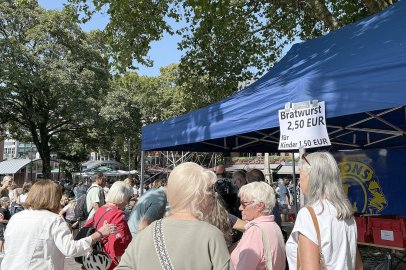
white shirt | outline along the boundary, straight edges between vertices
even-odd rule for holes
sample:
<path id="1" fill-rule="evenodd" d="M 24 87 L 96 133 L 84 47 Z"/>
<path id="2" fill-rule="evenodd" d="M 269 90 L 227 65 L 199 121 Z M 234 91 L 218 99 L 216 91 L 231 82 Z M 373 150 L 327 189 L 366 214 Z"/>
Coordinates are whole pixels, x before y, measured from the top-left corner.
<path id="1" fill-rule="evenodd" d="M 89 213 L 87 220 L 91 219 L 94 215 L 95 214 L 95 210 L 93 208 L 93 204 L 95 203 L 99 203 L 99 207 L 103 206 L 105 204 L 105 200 L 104 189 L 100 186 L 95 183 L 93 183 L 87 192 L 86 199 L 87 210 Z"/>
<path id="2" fill-rule="evenodd" d="M 65 213 L 65 218 L 67 221 L 71 221 L 74 220 L 75 216 L 74 209 L 74 205 L 70 203 L 69 203 L 63 208 L 63 212 Z"/>
<path id="3" fill-rule="evenodd" d="M 74 241 L 66 222 L 59 215 L 46 210 L 24 210 L 12 216 L 5 231 L 5 256 L 1 264 L 1 269 L 47 270 L 64 270 L 64 260 L 65 256 L 77 257 L 85 255 L 91 251 L 91 238 L 90 236 L 77 241 Z"/>
<path id="4" fill-rule="evenodd" d="M 21 205 L 25 203 L 27 196 L 28 198 L 28 193 L 24 194 L 21 194 L 19 197 L 19 201 Z"/>
<path id="5" fill-rule="evenodd" d="M 9 195 L 8 193 L 10 201 L 13 201 L 14 195 L 14 189 L 10 190 L 9 191 Z"/>
<path id="6" fill-rule="evenodd" d="M 353 218 L 345 220 L 339 220 L 336 218 L 337 212 L 335 207 L 328 201 L 323 200 L 324 209 L 322 212 L 322 203 L 317 203 L 312 206 L 316 214 L 320 229 L 322 251 L 326 263 L 327 269 L 338 269 L 342 270 L 349 269 L 355 269 L 357 238 L 357 231 L 356 224 Z M 300 233 L 318 245 L 318 241 L 316 231 L 310 214 L 307 208 L 303 207 L 299 212 L 292 232 L 286 244 L 286 251 L 289 267 L 289 269 L 297 269 L 297 259 L 298 237 Z"/>

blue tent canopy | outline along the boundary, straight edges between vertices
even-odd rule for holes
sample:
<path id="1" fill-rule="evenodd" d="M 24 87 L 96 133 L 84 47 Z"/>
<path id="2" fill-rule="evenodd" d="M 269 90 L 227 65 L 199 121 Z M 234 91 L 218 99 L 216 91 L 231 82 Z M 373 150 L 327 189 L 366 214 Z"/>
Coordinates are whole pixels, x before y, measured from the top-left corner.
<path id="1" fill-rule="evenodd" d="M 406 1 L 402 0 L 383 11 L 365 19 L 342 28 L 325 36 L 299 44 L 294 45 L 288 53 L 273 69 L 247 88 L 223 100 L 193 112 L 165 121 L 145 126 L 142 130 L 142 150 L 172 150 L 216 152 L 234 151 L 239 152 L 277 152 L 279 137 L 278 110 L 282 109 L 287 102 L 299 102 L 309 100 L 325 101 L 328 130 L 333 149 L 363 149 L 406 145 L 406 26 Z"/>

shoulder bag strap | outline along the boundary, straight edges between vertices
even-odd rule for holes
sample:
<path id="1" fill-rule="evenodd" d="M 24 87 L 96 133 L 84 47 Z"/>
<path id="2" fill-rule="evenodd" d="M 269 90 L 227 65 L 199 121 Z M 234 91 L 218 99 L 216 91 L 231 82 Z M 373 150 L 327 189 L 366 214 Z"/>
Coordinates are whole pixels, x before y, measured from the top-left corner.
<path id="1" fill-rule="evenodd" d="M 316 215 L 313 208 L 310 206 L 305 207 L 307 208 L 310 214 L 316 231 L 318 242 L 319 256 L 319 260 L 321 269 L 325 269 L 324 257 L 322 253 L 321 243 L 321 239 L 319 225 Z M 299 270 L 301 269 L 301 265 L 299 255 L 299 251 L 297 248 L 297 270 Z"/>
<path id="2" fill-rule="evenodd" d="M 319 247 L 319 250 L 321 250 L 321 241 L 319 225 L 316 215 L 313 208 L 310 206 L 305 207 L 307 208 L 311 215 L 312 220 L 317 234 L 318 243 Z"/>
<path id="3" fill-rule="evenodd" d="M 106 210 L 102 215 L 97 222 L 94 227 L 96 228 L 96 231 L 99 223 L 102 219 L 107 213 L 108 212 L 112 209 L 111 208 L 107 208 Z"/>
<path id="4" fill-rule="evenodd" d="M 153 229 L 153 239 L 155 248 L 160 262 L 163 270 L 174 270 L 174 268 L 167 251 L 164 239 L 164 237 L 162 229 L 162 219 L 160 219 L 156 221 L 156 222 Z"/>
<path id="5" fill-rule="evenodd" d="M 318 241 L 319 257 L 320 267 L 321 269 L 325 269 L 325 265 L 324 256 L 322 252 L 321 239 L 319 225 L 316 215 L 313 208 L 310 206 L 305 207 L 307 208 L 311 215 L 312 219 L 317 235 Z"/>
<path id="6" fill-rule="evenodd" d="M 257 224 L 253 223 L 255 224 L 252 225 L 258 227 L 261 231 L 262 236 L 262 240 L 264 249 L 265 262 L 266 268 L 268 270 L 273 270 L 272 261 L 273 261 L 272 254 L 270 248 L 269 241 L 269 237 L 267 231 Z"/>

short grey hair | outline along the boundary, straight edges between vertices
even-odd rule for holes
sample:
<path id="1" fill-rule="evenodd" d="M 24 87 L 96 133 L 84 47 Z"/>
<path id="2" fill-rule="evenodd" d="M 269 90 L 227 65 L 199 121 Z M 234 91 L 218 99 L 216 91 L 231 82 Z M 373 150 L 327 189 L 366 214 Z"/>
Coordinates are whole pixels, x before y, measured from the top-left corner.
<path id="1" fill-rule="evenodd" d="M 267 215 L 271 214 L 276 202 L 274 189 L 271 186 L 264 182 L 253 182 L 248 184 L 241 187 L 238 195 L 240 198 L 244 198 L 249 200 L 255 203 L 263 202 L 265 206 L 265 211 L 264 209 L 263 214 Z"/>
<path id="2" fill-rule="evenodd" d="M 128 202 L 130 198 L 133 194 L 133 190 L 131 186 L 127 184 L 123 181 L 116 181 L 110 188 L 108 193 L 107 196 L 107 201 L 111 203 L 118 204 L 120 204 L 124 202 Z"/>
<path id="3" fill-rule="evenodd" d="M 330 153 L 326 152 L 315 152 L 306 156 L 308 163 L 302 160 L 299 165 L 301 172 L 309 176 L 307 187 L 307 205 L 312 205 L 325 199 L 329 200 L 333 204 L 337 211 L 337 219 L 342 220 L 353 217 L 353 210 L 349 201 L 343 190 L 340 171 L 336 161 Z"/>

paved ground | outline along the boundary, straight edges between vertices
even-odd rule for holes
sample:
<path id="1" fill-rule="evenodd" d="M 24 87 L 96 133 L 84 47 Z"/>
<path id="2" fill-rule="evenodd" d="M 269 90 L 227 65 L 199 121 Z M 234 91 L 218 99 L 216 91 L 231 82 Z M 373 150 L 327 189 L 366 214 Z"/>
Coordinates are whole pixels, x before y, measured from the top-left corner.
<path id="1" fill-rule="evenodd" d="M 65 260 L 65 264 L 64 269 L 67 270 L 81 270 L 81 269 L 80 265 L 75 262 L 73 258 L 66 258 Z M 0 263 L 1 265 L 2 258 L 0 258 Z"/>
<path id="2" fill-rule="evenodd" d="M 80 265 L 75 262 L 73 258 L 66 258 L 65 261 L 65 270 L 81 270 L 81 269 Z"/>
<path id="3" fill-rule="evenodd" d="M 360 251 L 363 258 L 364 266 L 364 270 L 377 269 L 375 267 L 386 258 L 389 253 L 388 250 L 379 248 L 371 247 L 360 246 Z M 65 270 L 81 270 L 80 265 L 75 262 L 73 258 L 65 258 Z M 399 270 L 406 270 L 406 264 L 401 263 L 396 269 Z M 284 223 L 284 228 L 289 230 L 291 226 L 289 223 Z M 393 258 L 393 264 L 395 264 L 399 261 L 395 258 Z M 395 255 L 402 257 L 403 255 L 399 253 Z M 0 257 L 0 265 L 2 259 Z M 383 267 L 378 269 L 384 269 Z"/>

